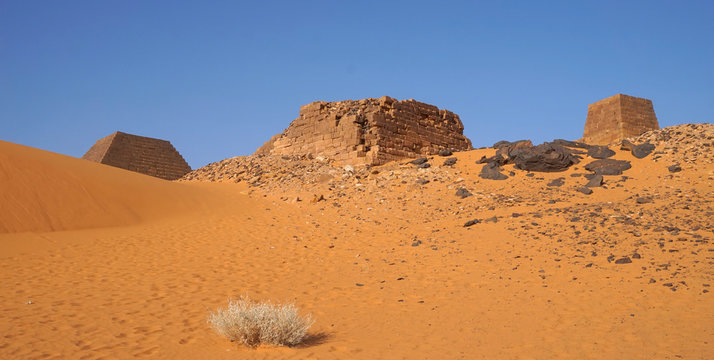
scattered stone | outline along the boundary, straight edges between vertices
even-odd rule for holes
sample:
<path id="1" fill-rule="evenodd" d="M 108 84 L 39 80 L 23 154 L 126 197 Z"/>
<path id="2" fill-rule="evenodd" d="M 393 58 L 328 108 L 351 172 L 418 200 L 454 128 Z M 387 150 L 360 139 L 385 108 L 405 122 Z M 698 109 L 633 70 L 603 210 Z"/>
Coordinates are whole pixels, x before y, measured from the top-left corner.
<path id="1" fill-rule="evenodd" d="M 624 258 L 617 259 L 615 262 L 615 264 L 625 264 L 632 263 L 632 260 L 628 257 L 622 257 Z"/>
<path id="2" fill-rule="evenodd" d="M 495 162 L 489 162 L 483 166 L 479 176 L 484 179 L 495 180 L 504 180 L 508 178 L 508 176 L 500 172 L 500 166 Z"/>
<path id="3" fill-rule="evenodd" d="M 593 193 L 593 192 L 594 191 L 587 187 L 581 187 L 576 190 L 586 195 L 589 195 Z"/>
<path id="4" fill-rule="evenodd" d="M 411 245 L 412 247 L 416 247 L 420 245 L 421 244 L 422 244 L 421 240 L 419 240 L 415 239 L 412 243 Z"/>
<path id="5" fill-rule="evenodd" d="M 587 155 L 593 158 L 598 159 L 605 159 L 615 155 L 615 151 L 611 150 L 606 146 L 590 146 L 587 151 Z"/>
<path id="6" fill-rule="evenodd" d="M 668 167 L 668 171 L 671 173 L 674 173 L 679 172 L 683 169 L 678 165 L 676 164 Z"/>
<path id="7" fill-rule="evenodd" d="M 452 151 L 447 149 L 443 149 L 438 152 L 438 155 L 444 157 L 450 156 L 454 153 Z"/>
<path id="8" fill-rule="evenodd" d="M 419 168 L 423 169 L 428 168 L 432 166 L 427 162 L 425 163 L 421 163 L 423 164 L 418 165 L 418 169 Z"/>
<path id="9" fill-rule="evenodd" d="M 651 203 L 653 201 L 652 198 L 648 197 L 639 197 L 636 199 L 636 203 L 639 204 Z"/>
<path id="10" fill-rule="evenodd" d="M 455 195 L 463 199 L 467 197 L 474 195 L 466 189 L 464 188 L 458 188 Z"/>
<path id="11" fill-rule="evenodd" d="M 417 178 L 414 182 L 420 185 L 425 185 L 429 183 L 430 181 L 431 180 L 421 178 Z"/>
<path id="12" fill-rule="evenodd" d="M 600 187 L 603 183 L 603 176 L 599 174 L 591 174 L 594 176 L 591 176 L 589 182 L 584 186 L 589 187 Z"/>
<path id="13" fill-rule="evenodd" d="M 562 178 L 557 178 L 548 183 L 547 186 L 552 187 L 559 187 L 563 185 L 564 185 L 564 179 Z"/>
<path id="14" fill-rule="evenodd" d="M 457 158 L 455 157 L 450 157 L 452 158 L 448 158 L 444 161 L 443 166 L 452 166 L 457 162 Z"/>
<path id="15" fill-rule="evenodd" d="M 354 167 L 351 165 L 345 165 L 343 168 L 344 171 L 347 172 L 354 172 Z"/>
<path id="16" fill-rule="evenodd" d="M 606 159 L 599 159 L 601 160 L 596 160 L 586 165 L 585 164 L 585 169 L 592 171 L 596 174 L 605 175 L 621 175 L 623 171 L 630 169 L 631 165 L 629 161 L 622 160 Z"/>
<path id="17" fill-rule="evenodd" d="M 479 219 L 474 219 L 466 222 L 463 226 L 464 227 L 469 227 L 473 225 L 481 223 L 481 220 Z"/>
<path id="18" fill-rule="evenodd" d="M 419 158 L 409 161 L 410 164 L 417 165 L 421 165 L 428 162 L 428 158 L 424 157 L 420 158 Z"/>
<path id="19" fill-rule="evenodd" d="M 318 203 L 318 202 L 326 200 L 322 194 L 314 194 L 313 199 L 312 197 L 311 203 Z"/>
<path id="20" fill-rule="evenodd" d="M 626 139 L 622 141 L 621 148 L 623 150 L 630 150 L 633 156 L 639 159 L 641 159 L 645 157 L 654 151 L 655 145 L 647 142 L 639 145 L 636 145 Z"/>

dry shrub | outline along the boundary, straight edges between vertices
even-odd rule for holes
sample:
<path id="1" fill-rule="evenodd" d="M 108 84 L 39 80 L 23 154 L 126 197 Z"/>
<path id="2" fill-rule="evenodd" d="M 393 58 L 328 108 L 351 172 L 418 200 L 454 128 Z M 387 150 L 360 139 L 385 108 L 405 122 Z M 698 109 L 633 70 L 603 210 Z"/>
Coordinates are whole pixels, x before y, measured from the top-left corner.
<path id="1" fill-rule="evenodd" d="M 298 310 L 293 303 L 273 305 L 269 300 L 260 302 L 250 300 L 247 296 L 243 296 L 236 301 L 229 299 L 228 307 L 224 309 L 219 309 L 209 315 L 208 321 L 217 333 L 227 337 L 233 341 L 237 341 L 251 347 L 256 347 L 262 344 L 281 346 L 295 346 L 304 340 L 308 330 L 314 322 L 309 315 L 301 318 L 298 314 Z"/>

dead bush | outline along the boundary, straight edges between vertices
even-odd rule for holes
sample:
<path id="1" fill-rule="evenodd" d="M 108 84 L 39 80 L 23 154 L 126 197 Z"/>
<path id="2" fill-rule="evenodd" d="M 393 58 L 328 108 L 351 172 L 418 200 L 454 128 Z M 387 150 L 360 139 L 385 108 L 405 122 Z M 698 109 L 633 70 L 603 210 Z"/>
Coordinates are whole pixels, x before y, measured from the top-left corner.
<path id="1" fill-rule="evenodd" d="M 301 318 L 298 314 L 298 310 L 293 303 L 275 305 L 268 301 L 259 302 L 249 299 L 246 295 L 236 300 L 229 299 L 227 308 L 217 310 L 209 315 L 208 322 L 216 332 L 234 341 L 240 342 L 250 347 L 256 347 L 262 344 L 278 346 L 295 346 L 304 340 L 308 330 L 314 322 L 309 315 Z"/>

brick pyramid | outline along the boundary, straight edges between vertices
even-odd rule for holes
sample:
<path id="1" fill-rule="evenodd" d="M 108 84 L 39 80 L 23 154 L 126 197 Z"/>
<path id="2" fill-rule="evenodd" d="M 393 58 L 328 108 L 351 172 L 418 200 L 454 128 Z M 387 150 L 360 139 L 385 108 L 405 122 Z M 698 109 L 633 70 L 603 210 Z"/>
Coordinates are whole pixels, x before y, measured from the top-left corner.
<path id="1" fill-rule="evenodd" d="M 87 160 L 108 165 L 168 180 L 176 180 L 192 170 L 185 160 L 169 141 L 134 135 L 117 131 L 108 136 L 98 140 L 81 158 Z"/>
<path id="2" fill-rule="evenodd" d="M 637 136 L 647 131 L 660 129 L 658 123 L 651 100 L 621 94 L 617 94 L 589 105 L 583 136 L 583 142 L 598 145 L 606 145 L 618 142 L 624 139 Z"/>
<path id="3" fill-rule="evenodd" d="M 302 106 L 299 115 L 283 133 L 274 136 L 255 152 L 258 154 L 289 155 L 302 155 L 309 154 L 325 156 L 343 164 L 360 165 L 380 165 L 390 161 L 435 154 L 444 149 L 456 151 L 472 149 L 471 141 L 463 135 L 464 128 L 459 116 L 450 111 L 410 99 L 401 101 L 385 96 L 378 99 L 374 98 L 333 102 L 318 101 Z"/>

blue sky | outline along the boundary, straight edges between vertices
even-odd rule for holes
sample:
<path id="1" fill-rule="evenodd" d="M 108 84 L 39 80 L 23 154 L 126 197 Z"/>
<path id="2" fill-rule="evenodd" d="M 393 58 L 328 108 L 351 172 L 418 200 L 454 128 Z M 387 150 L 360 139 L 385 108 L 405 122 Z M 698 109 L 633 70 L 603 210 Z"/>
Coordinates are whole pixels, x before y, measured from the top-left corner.
<path id="1" fill-rule="evenodd" d="M 0 139 L 79 157 L 98 139 L 117 130 L 170 140 L 193 168 L 234 156 L 250 154 L 273 134 L 283 131 L 298 114 L 300 106 L 316 100 L 336 101 L 389 95 L 398 99 L 414 98 L 458 113 L 475 147 L 488 146 L 499 140 L 528 138 L 541 143 L 555 138 L 580 139 L 589 103 L 620 93 L 652 99 L 661 126 L 711 121 L 714 110 L 714 1 L 430 1 L 94 1 L 0 1 Z"/>

